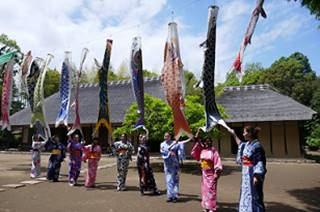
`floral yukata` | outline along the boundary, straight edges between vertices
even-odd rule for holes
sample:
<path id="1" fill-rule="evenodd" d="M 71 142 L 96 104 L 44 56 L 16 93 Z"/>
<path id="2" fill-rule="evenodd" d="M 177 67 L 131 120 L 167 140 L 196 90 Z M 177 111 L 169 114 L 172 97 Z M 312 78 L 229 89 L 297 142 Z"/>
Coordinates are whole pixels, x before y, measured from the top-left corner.
<path id="1" fill-rule="evenodd" d="M 75 185 L 79 176 L 81 168 L 82 153 L 82 149 L 83 145 L 81 143 L 71 140 L 70 140 L 67 147 L 68 151 L 70 155 L 69 167 L 69 181 L 70 185 Z"/>
<path id="2" fill-rule="evenodd" d="M 41 152 L 44 148 L 45 144 L 46 146 L 46 141 L 34 141 L 33 139 L 32 144 L 32 165 L 31 170 L 30 177 L 33 178 L 39 177 L 41 173 Z"/>
<path id="3" fill-rule="evenodd" d="M 193 147 L 191 154 L 198 162 L 199 160 L 202 171 L 201 191 L 202 199 L 201 205 L 203 209 L 212 211 L 216 211 L 217 183 L 218 178 L 218 174 L 222 171 L 222 165 L 220 157 L 218 152 L 214 147 L 204 148 L 198 140 Z"/>
<path id="4" fill-rule="evenodd" d="M 64 145 L 62 143 L 54 142 L 51 140 L 50 139 L 46 145 L 46 149 L 51 152 L 48 165 L 47 178 L 49 180 L 58 181 L 61 165 L 65 157 L 66 153 L 66 149 Z"/>
<path id="5" fill-rule="evenodd" d="M 131 157 L 133 153 L 134 149 L 131 143 L 128 141 L 125 143 L 121 141 L 117 141 L 112 145 L 113 149 L 113 152 L 116 154 L 117 158 L 117 190 L 123 190 L 125 189 L 125 185 L 127 173 L 128 172 L 129 160 L 131 160 Z"/>
<path id="6" fill-rule="evenodd" d="M 84 161 L 88 160 L 88 169 L 85 182 L 85 186 L 88 187 L 94 187 L 95 185 L 96 175 L 98 167 L 98 163 L 101 157 L 101 147 L 98 145 L 88 145 L 83 147 L 84 154 L 83 159 Z"/>
<path id="7" fill-rule="evenodd" d="M 266 172 L 266 162 L 265 151 L 260 143 L 257 139 L 251 142 L 242 142 L 239 144 L 237 158 L 237 163 L 242 166 L 242 175 L 240 195 L 239 212 L 264 212 L 265 210 L 263 199 L 263 183 Z M 257 179 L 258 177 L 258 182 L 254 185 L 253 178 L 255 175 Z"/>
<path id="8" fill-rule="evenodd" d="M 153 192 L 157 192 L 157 188 L 153 173 L 153 171 L 150 165 L 150 162 L 149 149 L 146 144 L 139 144 L 138 148 L 137 159 L 137 163 L 139 178 L 139 188 L 141 193 L 142 193 L 147 190 L 152 190 Z"/>
<path id="9" fill-rule="evenodd" d="M 174 144 L 175 141 L 163 141 L 160 146 L 160 152 L 164 161 L 164 168 L 165 176 L 167 191 L 167 198 L 169 199 L 173 199 L 178 198 L 179 190 L 179 162 L 184 154 L 181 147 L 181 144 Z"/>

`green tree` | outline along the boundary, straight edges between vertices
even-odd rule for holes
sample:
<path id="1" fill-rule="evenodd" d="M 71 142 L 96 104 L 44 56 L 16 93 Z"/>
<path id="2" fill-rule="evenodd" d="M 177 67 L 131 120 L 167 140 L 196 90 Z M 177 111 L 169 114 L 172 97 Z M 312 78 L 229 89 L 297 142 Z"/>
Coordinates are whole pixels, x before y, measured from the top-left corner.
<path id="1" fill-rule="evenodd" d="M 225 86 L 236 86 L 247 85 L 260 84 L 264 83 L 264 76 L 265 70 L 262 66 L 261 63 L 249 63 L 251 64 L 246 64 L 244 71 L 244 72 L 241 83 L 235 71 L 228 73 L 225 82 L 222 84 Z"/>
<path id="2" fill-rule="evenodd" d="M 168 131 L 172 133 L 173 131 L 173 121 L 171 109 L 163 100 L 159 99 L 145 93 L 145 126 L 149 129 L 150 137 L 150 141 L 158 141 L 162 139 L 164 133 Z M 184 112 L 190 127 L 194 134 L 198 128 L 205 126 L 205 114 L 203 105 L 200 102 L 200 96 L 186 96 L 186 106 Z M 114 131 L 114 136 L 119 137 L 123 133 L 131 133 L 134 125 L 138 118 L 137 108 L 137 104 L 135 102 L 129 109 L 126 113 L 122 127 L 118 128 Z M 226 118 L 227 116 L 222 106 L 218 104 L 218 108 L 222 116 L 222 117 Z M 219 136 L 218 130 L 214 129 L 209 135 L 215 138 Z"/>
<path id="3" fill-rule="evenodd" d="M 44 96 L 45 98 L 59 91 L 60 79 L 60 73 L 56 70 L 51 70 L 49 69 L 46 74 L 46 75 L 44 83 Z"/>
<path id="4" fill-rule="evenodd" d="M 320 77 L 316 77 L 318 78 L 313 82 L 313 86 L 314 90 L 311 102 L 311 108 L 317 112 L 320 113 Z"/>
<path id="5" fill-rule="evenodd" d="M 172 129 L 172 121 L 171 110 L 167 104 L 163 101 L 150 95 L 145 94 L 145 126 L 149 129 L 150 135 L 150 141 L 157 141 L 162 138 L 164 133 Z M 124 120 L 121 127 L 117 128 L 114 132 L 114 137 L 118 138 L 122 133 L 131 133 L 131 131 L 138 118 L 139 114 L 137 112 L 137 105 L 135 102 L 129 109 L 126 113 Z"/>
<path id="6" fill-rule="evenodd" d="M 278 89 L 281 93 L 291 97 L 303 104 L 310 106 L 310 102 L 312 98 L 313 88 L 313 82 L 316 78 L 315 72 L 311 70 L 310 65 L 306 57 L 300 53 L 295 53 L 288 57 L 282 57 L 278 60 L 273 63 L 270 68 L 266 69 L 263 81 L 270 84 L 274 87 Z"/>
<path id="7" fill-rule="evenodd" d="M 130 79 L 130 75 L 127 61 L 123 61 L 120 65 L 117 71 L 118 79 L 116 80 L 125 80 Z"/>
<path id="8" fill-rule="evenodd" d="M 308 146 L 312 149 L 317 150 L 319 147 L 320 149 L 320 116 L 319 114 L 315 116 L 314 119 L 309 122 L 305 127 L 308 132 L 309 130 L 309 134 L 306 138 L 306 142 Z"/>
<path id="9" fill-rule="evenodd" d="M 0 37 L 0 42 L 7 46 L 11 47 L 18 50 L 20 52 L 21 50 L 19 46 L 15 40 L 10 39 L 7 35 L 3 34 L 1 34 Z"/>
<path id="10" fill-rule="evenodd" d="M 156 72 L 150 71 L 146 69 L 144 69 L 143 72 L 143 76 L 146 77 L 158 77 L 159 76 Z"/>
<path id="11" fill-rule="evenodd" d="M 252 64 L 247 64 L 244 71 L 244 75 L 242 80 L 241 85 L 246 85 L 263 84 L 264 82 L 263 78 L 264 70 L 266 70 L 262 67 L 261 63 L 250 63 Z"/>
<path id="12" fill-rule="evenodd" d="M 299 1 L 302 7 L 307 7 L 309 9 L 311 14 L 315 15 L 316 19 L 320 20 L 320 4 L 319 0 L 300 0 Z M 294 0 L 294 1 L 298 1 L 298 0 Z"/>
<path id="13" fill-rule="evenodd" d="M 196 88 L 194 88 L 194 86 L 198 81 L 198 80 L 194 74 L 193 73 L 193 72 L 186 70 L 184 70 L 185 90 L 185 95 L 191 95 L 202 96 L 202 89 Z M 199 97 L 199 101 L 202 101 L 201 97 L 200 99 Z"/>

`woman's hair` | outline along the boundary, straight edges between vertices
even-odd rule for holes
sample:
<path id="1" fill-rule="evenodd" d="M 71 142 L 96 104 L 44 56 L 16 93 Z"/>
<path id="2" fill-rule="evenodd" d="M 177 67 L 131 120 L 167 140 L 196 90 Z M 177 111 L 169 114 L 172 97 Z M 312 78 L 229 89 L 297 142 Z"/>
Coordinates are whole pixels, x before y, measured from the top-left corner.
<path id="1" fill-rule="evenodd" d="M 253 139 L 257 139 L 258 138 L 258 134 L 261 130 L 261 129 L 260 127 L 246 126 L 244 128 L 246 131 L 247 132 L 251 134 L 251 138 Z"/>

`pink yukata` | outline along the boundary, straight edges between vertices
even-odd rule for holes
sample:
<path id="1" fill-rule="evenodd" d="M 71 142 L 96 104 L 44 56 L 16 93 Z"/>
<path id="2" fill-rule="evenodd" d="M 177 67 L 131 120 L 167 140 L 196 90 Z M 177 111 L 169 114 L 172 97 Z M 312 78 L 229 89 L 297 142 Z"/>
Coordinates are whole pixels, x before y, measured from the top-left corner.
<path id="1" fill-rule="evenodd" d="M 222 171 L 222 165 L 220 157 L 218 151 L 213 147 L 205 148 L 199 143 L 201 142 L 196 142 L 192 149 L 191 154 L 197 161 L 200 161 L 202 171 L 201 192 L 202 200 L 201 204 L 202 208 L 211 211 L 216 211 L 217 181 L 218 180 L 217 173 Z"/>
<path id="2" fill-rule="evenodd" d="M 101 147 L 98 145 L 88 145 L 83 147 L 84 157 L 81 159 L 85 161 L 88 160 L 88 169 L 85 182 L 85 187 L 94 187 L 95 185 L 97 169 L 98 169 L 98 163 L 101 157 Z"/>

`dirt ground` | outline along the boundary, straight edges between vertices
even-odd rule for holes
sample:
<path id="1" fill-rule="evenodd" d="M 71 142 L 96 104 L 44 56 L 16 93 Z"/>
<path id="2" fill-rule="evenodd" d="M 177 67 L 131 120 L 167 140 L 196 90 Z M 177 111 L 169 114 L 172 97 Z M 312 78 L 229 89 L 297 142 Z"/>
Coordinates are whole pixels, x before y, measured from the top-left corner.
<path id="1" fill-rule="evenodd" d="M 67 162 L 63 162 L 60 181 L 56 183 L 46 182 L 34 185 L 28 185 L 15 189 L 2 187 L 2 185 L 29 180 L 30 166 L 30 155 L 7 154 L 0 154 L 0 188 L 6 189 L 0 192 L 0 212 L 7 212 L 19 211 L 24 212 L 34 211 L 43 212 L 63 211 L 74 212 L 102 211 L 111 212 L 142 212 L 157 211 L 161 212 L 182 211 L 192 212 L 201 211 L 200 202 L 200 174 L 198 166 L 195 161 L 185 161 L 180 176 L 180 201 L 176 203 L 166 203 L 165 187 L 163 169 L 161 160 L 155 159 L 151 162 L 154 169 L 157 184 L 162 193 L 159 197 L 150 195 L 140 196 L 138 190 L 138 178 L 134 160 L 131 164 L 127 179 L 127 191 L 121 192 L 116 191 L 115 179 L 116 175 L 115 158 L 104 158 L 100 161 L 97 179 L 97 187 L 93 189 L 87 189 L 83 186 L 86 164 L 83 164 L 83 171 L 80 178 L 80 186 L 70 187 L 67 182 Z M 267 211 L 280 212 L 320 211 L 320 164 L 276 163 L 268 163 L 264 192 Z M 237 211 L 240 179 L 240 167 L 231 161 L 224 161 L 224 175 L 219 179 L 218 190 L 218 211 Z M 42 156 L 42 166 L 43 176 L 45 176 L 48 156 Z"/>

